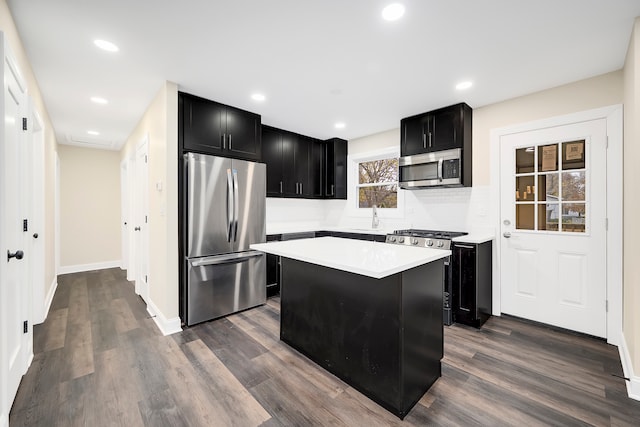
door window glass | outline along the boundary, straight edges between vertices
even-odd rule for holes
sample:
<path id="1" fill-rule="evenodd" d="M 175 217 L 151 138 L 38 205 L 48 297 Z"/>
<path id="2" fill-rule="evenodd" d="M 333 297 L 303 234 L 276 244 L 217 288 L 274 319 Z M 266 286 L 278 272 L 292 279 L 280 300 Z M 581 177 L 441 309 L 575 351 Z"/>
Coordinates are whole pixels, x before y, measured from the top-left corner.
<path id="1" fill-rule="evenodd" d="M 519 148 L 515 150 L 515 193 L 516 229 L 550 232 L 586 233 L 589 205 L 587 200 L 588 180 L 586 154 L 587 150 L 586 139 L 556 143 L 545 143 L 532 147 Z"/>

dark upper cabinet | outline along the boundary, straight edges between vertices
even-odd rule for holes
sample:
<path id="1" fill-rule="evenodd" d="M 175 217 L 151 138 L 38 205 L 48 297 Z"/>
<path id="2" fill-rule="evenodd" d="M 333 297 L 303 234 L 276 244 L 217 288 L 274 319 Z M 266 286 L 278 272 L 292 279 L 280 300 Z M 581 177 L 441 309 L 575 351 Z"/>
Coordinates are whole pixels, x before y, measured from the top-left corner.
<path id="1" fill-rule="evenodd" d="M 184 93 L 180 93 L 182 109 L 183 150 L 256 161 L 260 161 L 262 156 L 261 139 L 261 118 L 257 114 Z"/>
<path id="2" fill-rule="evenodd" d="M 267 175 L 266 192 L 267 196 L 278 196 L 282 194 L 284 190 L 283 185 L 283 157 L 282 136 L 280 131 L 270 127 L 262 126 L 262 160 L 267 165 L 266 170 Z"/>
<path id="3" fill-rule="evenodd" d="M 325 174 L 325 158 L 324 154 L 325 150 L 325 143 L 317 139 L 310 138 L 309 145 L 310 143 L 309 160 L 309 174 L 308 185 L 311 198 L 321 198 L 324 196 Z"/>
<path id="4" fill-rule="evenodd" d="M 263 152 L 263 161 L 267 167 L 267 197 L 292 197 L 309 198 L 314 197 L 316 192 L 315 187 L 321 185 L 316 182 L 321 178 L 315 178 L 314 170 L 321 170 L 321 166 L 316 166 L 310 158 L 318 149 L 314 147 L 315 140 L 311 138 L 268 126 L 262 126 Z"/>
<path id="5" fill-rule="evenodd" d="M 347 199 L 347 141 L 336 138 L 325 141 L 269 126 L 262 125 L 262 158 L 267 167 L 267 197 L 326 198 Z"/>
<path id="6" fill-rule="evenodd" d="M 467 104 L 462 103 L 406 118 L 401 120 L 401 156 L 406 156 L 450 149 L 459 148 L 471 150 L 471 130 L 472 110 Z"/>
<path id="7" fill-rule="evenodd" d="M 348 146 L 347 141 L 337 138 L 333 138 L 325 142 L 325 147 L 324 160 L 325 164 L 324 189 L 324 197 L 335 199 L 347 199 L 347 162 Z"/>

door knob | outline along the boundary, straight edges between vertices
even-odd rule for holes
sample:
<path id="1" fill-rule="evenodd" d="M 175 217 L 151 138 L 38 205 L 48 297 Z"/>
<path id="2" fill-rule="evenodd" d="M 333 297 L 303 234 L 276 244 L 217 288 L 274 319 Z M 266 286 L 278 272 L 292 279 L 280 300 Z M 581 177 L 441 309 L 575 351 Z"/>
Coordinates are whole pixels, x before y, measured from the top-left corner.
<path id="1" fill-rule="evenodd" d="M 136 227 L 135 226 L 134 231 L 140 231 L 141 229 L 141 227 Z"/>
<path id="2" fill-rule="evenodd" d="M 17 250 L 16 252 L 12 253 L 8 250 L 7 251 L 7 261 L 10 261 L 11 258 L 15 258 L 19 260 L 23 259 L 24 253 L 22 250 Z"/>
<path id="3" fill-rule="evenodd" d="M 33 236 L 33 238 L 37 239 L 39 235 L 37 234 L 39 233 L 34 233 Z"/>
<path id="4" fill-rule="evenodd" d="M 511 233 L 509 232 L 504 232 L 503 235 L 505 238 L 509 238 L 511 237 Z"/>

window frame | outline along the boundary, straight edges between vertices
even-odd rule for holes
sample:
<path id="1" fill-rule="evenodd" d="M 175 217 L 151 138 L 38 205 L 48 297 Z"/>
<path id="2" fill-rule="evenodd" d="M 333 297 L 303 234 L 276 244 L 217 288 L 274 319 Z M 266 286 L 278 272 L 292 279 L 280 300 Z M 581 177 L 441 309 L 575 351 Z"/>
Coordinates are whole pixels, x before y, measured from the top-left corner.
<path id="1" fill-rule="evenodd" d="M 372 217 L 372 208 L 362 208 L 358 207 L 358 190 L 360 186 L 358 182 L 359 170 L 359 164 L 364 162 L 387 159 L 388 158 L 400 158 L 399 148 L 391 148 L 383 149 L 348 155 L 348 169 L 347 182 L 348 186 L 347 197 L 347 211 L 349 216 L 354 217 Z M 404 191 L 399 186 L 399 182 L 394 182 L 397 186 L 397 208 L 377 208 L 379 218 L 404 218 L 405 203 L 404 198 Z M 366 184 L 364 187 L 372 185 Z"/>

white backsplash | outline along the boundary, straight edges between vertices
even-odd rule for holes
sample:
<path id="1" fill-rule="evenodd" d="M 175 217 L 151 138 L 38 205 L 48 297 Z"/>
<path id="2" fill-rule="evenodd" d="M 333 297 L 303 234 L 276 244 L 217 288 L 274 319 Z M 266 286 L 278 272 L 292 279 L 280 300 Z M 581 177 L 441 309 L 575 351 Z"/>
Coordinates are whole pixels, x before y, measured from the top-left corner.
<path id="1" fill-rule="evenodd" d="M 385 217 L 384 213 L 379 213 L 380 229 L 391 230 L 405 228 L 415 228 L 457 231 L 490 231 L 495 229 L 495 223 L 491 216 L 491 196 L 489 186 L 477 186 L 469 188 L 435 188 L 419 190 L 405 190 L 405 214 L 403 218 L 393 218 Z M 312 200 L 267 198 L 267 223 L 294 223 L 302 225 L 317 225 L 338 226 L 348 228 L 365 228 L 371 225 L 371 218 L 349 216 L 346 200 Z"/>

